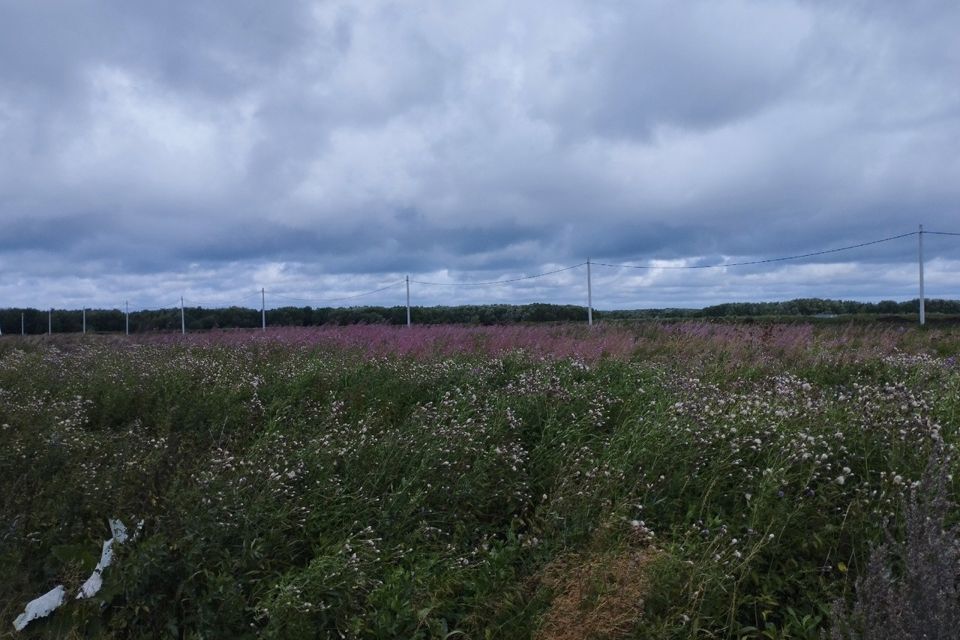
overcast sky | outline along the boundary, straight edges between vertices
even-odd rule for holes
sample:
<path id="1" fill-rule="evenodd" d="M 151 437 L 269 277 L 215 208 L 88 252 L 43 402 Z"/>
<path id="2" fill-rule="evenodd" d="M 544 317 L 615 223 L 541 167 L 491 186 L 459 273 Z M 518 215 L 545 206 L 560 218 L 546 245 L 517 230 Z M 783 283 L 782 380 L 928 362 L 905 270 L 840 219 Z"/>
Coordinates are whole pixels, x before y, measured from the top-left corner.
<path id="1" fill-rule="evenodd" d="M 259 288 L 266 287 L 268 307 L 349 296 L 410 278 L 434 283 L 518 278 L 591 260 L 616 264 L 682 266 L 753 260 L 813 252 L 925 229 L 960 233 L 960 3 L 955 0 L 651 1 L 590 0 L 351 2 L 0 0 L 0 307 L 145 307 L 208 303 L 259 305 Z M 916 235 L 862 249 L 770 265 L 691 270 L 593 267 L 594 303 L 599 308 L 679 306 L 816 296 L 871 300 L 917 297 Z M 508 302 L 586 303 L 585 266 L 504 286 L 453 287 L 411 284 L 413 304 Z M 925 235 L 927 295 L 960 298 L 960 237 Z M 402 283 L 382 292 L 338 303 L 402 304 Z"/>

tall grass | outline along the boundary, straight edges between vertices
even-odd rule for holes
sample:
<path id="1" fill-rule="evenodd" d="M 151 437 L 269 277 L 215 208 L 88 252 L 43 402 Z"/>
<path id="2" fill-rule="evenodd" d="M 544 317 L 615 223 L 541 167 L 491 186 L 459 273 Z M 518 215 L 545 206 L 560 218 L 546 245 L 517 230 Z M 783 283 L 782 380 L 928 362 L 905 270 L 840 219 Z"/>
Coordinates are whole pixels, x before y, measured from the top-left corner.
<path id="1" fill-rule="evenodd" d="M 11 621 L 27 601 L 60 583 L 73 593 L 93 569 L 110 517 L 145 522 L 139 539 L 120 548 L 97 599 L 71 603 L 26 630 L 39 637 L 443 637 L 551 637 L 574 598 L 584 610 L 631 612 L 605 632 L 644 638 L 815 638 L 828 627 L 831 602 L 853 596 L 853 583 L 922 470 L 935 440 L 954 448 L 960 405 L 959 333 L 862 327 L 748 326 L 688 323 L 630 328 L 528 327 L 353 327 L 113 339 L 4 339 L 0 344 L 0 561 L 9 579 L 0 582 L 0 615 Z M 617 592 L 634 594 L 631 606 L 609 609 Z"/>

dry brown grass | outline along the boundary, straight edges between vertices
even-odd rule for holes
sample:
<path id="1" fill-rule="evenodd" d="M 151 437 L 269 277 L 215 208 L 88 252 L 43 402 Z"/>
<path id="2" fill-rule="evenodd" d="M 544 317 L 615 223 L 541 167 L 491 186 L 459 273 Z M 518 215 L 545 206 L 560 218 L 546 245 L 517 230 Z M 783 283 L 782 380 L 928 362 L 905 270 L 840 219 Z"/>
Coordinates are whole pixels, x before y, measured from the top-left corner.
<path id="1" fill-rule="evenodd" d="M 648 586 L 645 569 L 655 554 L 651 549 L 602 554 L 598 553 L 566 555 L 551 563 L 544 569 L 542 584 L 555 594 L 550 606 L 535 637 L 538 640 L 560 640 L 613 639 L 627 637 L 642 614 L 644 598 Z"/>

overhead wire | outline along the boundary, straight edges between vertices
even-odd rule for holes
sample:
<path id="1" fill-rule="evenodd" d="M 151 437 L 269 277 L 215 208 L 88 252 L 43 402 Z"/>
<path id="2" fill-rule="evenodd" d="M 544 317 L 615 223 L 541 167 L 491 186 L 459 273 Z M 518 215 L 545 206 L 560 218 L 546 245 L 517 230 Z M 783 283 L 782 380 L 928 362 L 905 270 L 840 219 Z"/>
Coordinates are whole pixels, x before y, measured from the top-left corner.
<path id="1" fill-rule="evenodd" d="M 149 307 L 145 306 L 139 307 L 135 305 L 130 305 L 128 309 L 122 304 L 118 309 L 119 311 L 124 312 L 129 311 L 129 313 L 137 313 L 151 311 L 166 311 L 179 309 L 180 305 L 179 300 L 169 307 Z"/>
<path id="2" fill-rule="evenodd" d="M 672 269 L 676 270 L 693 269 L 706 269 L 763 264 L 792 260 L 840 252 L 887 242 L 915 235 L 920 232 L 915 231 L 898 235 L 842 247 L 796 255 L 741 262 L 712 264 L 708 265 L 684 265 L 680 266 L 672 265 L 667 266 L 618 264 L 595 262 L 590 263 L 602 266 L 618 268 L 647 269 Z"/>
<path id="3" fill-rule="evenodd" d="M 401 279 L 382 287 L 372 290 L 352 295 L 339 297 L 320 299 L 310 299 L 294 297 L 268 291 L 265 293 L 270 293 L 271 297 L 275 297 L 299 302 L 318 303 L 334 302 L 354 299 L 371 295 L 390 289 L 406 281 Z"/>
<path id="4" fill-rule="evenodd" d="M 766 264 L 808 258 L 842 252 L 892 241 L 920 234 L 960 237 L 960 232 L 924 230 L 910 232 L 835 248 L 794 255 L 745 261 L 698 265 L 641 265 L 621 263 L 597 262 L 588 262 L 592 265 L 615 268 L 652 270 L 650 269 L 676 270 L 709 269 Z M 497 286 L 536 279 L 572 270 L 584 266 L 587 262 L 580 263 L 539 273 L 491 281 L 473 281 L 441 282 L 413 279 L 409 279 L 410 283 L 429 286 L 457 286 L 461 287 L 482 286 Z M 378 288 L 346 296 L 316 299 L 296 297 L 265 290 L 257 291 L 235 301 L 243 302 L 267 293 L 273 298 L 314 304 L 346 301 L 360 298 L 385 291 L 405 282 L 404 278 Z M 129 309 L 130 313 L 153 311 L 174 310 L 188 303 L 202 307 L 213 308 L 223 306 L 222 302 L 215 303 L 204 300 L 194 300 L 184 297 L 169 307 L 141 307 Z"/>
<path id="5" fill-rule="evenodd" d="M 234 299 L 231 301 L 224 301 L 214 302 L 207 300 L 199 300 L 184 296 L 183 301 L 186 306 L 189 303 L 194 306 L 210 308 L 226 308 L 232 306 L 242 306 L 235 303 L 240 302 L 244 302 L 255 297 L 260 297 L 261 291 L 257 291 L 244 297 Z"/>
<path id="6" fill-rule="evenodd" d="M 285 300 L 300 302 L 311 302 L 311 300 L 303 298 L 289 296 L 272 292 L 270 292 L 272 298 L 279 298 Z"/>
<path id="7" fill-rule="evenodd" d="M 586 261 L 578 264 L 558 269 L 531 275 L 502 280 L 482 282 L 435 282 L 423 281 L 411 279 L 411 283 L 434 286 L 486 286 L 499 285 L 539 278 L 571 270 L 585 265 Z"/>

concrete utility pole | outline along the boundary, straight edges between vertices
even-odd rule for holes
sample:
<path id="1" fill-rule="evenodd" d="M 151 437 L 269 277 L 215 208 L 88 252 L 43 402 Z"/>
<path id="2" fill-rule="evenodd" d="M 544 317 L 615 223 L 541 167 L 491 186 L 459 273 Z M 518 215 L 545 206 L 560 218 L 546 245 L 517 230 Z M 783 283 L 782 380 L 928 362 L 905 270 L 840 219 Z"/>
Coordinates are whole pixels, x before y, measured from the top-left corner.
<path id="1" fill-rule="evenodd" d="M 407 327 L 411 327 L 411 320 L 410 297 L 410 280 L 408 274 L 405 279 L 406 283 L 406 321 Z"/>
<path id="2" fill-rule="evenodd" d="M 588 301 L 588 326 L 593 326 L 592 307 L 592 290 L 591 267 L 590 257 L 588 257 L 586 262 L 587 270 L 587 279 Z"/>
<path id="3" fill-rule="evenodd" d="M 52 313 L 53 309 L 51 307 L 48 312 L 48 335 L 52 335 Z"/>
<path id="4" fill-rule="evenodd" d="M 21 316 L 21 335 L 24 336 L 25 334 L 25 315 L 22 311 Z"/>
<path id="5" fill-rule="evenodd" d="M 265 289 L 261 287 L 261 295 L 262 303 L 261 307 L 262 317 L 262 332 L 263 330 L 265 333 L 266 327 L 265 304 Z"/>
<path id="6" fill-rule="evenodd" d="M 185 327 L 185 318 L 184 305 L 183 296 L 181 296 L 181 324 L 182 334 L 186 334 Z"/>
<path id="7" fill-rule="evenodd" d="M 919 323 L 922 327 L 925 323 L 925 304 L 924 281 L 924 266 L 923 243 L 923 227 L 922 223 L 919 227 L 918 240 L 919 238 L 918 249 L 919 277 Z"/>
<path id="8" fill-rule="evenodd" d="M 128 301 L 125 301 L 125 335 L 129 336 L 129 310 Z"/>
<path id="9" fill-rule="evenodd" d="M 84 307 L 82 310 L 82 332 L 85 336 L 86 332 L 86 310 Z"/>

